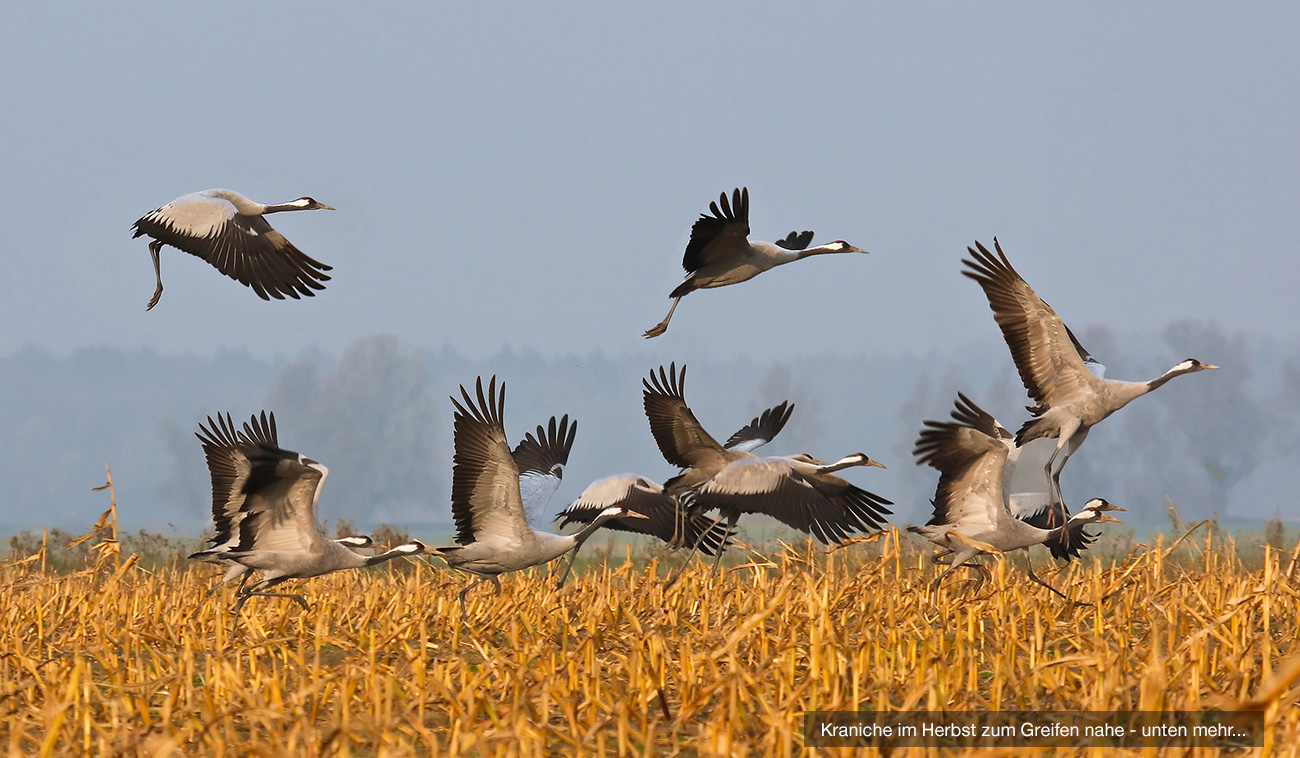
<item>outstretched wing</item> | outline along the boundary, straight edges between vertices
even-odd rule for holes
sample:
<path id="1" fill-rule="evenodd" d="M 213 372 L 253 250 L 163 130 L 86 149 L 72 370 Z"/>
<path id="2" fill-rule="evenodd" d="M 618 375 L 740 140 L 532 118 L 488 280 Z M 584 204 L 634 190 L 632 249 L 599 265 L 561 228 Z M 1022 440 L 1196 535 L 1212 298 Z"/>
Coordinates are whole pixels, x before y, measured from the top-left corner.
<path id="1" fill-rule="evenodd" d="M 709 204 L 712 215 L 702 214 L 693 225 L 690 238 L 683 257 L 683 267 L 690 274 L 711 263 L 747 255 L 749 251 L 748 237 L 750 230 L 748 221 L 749 203 L 747 187 L 733 190 L 733 199 L 730 204 L 724 191 L 718 202 Z"/>
<path id="2" fill-rule="evenodd" d="M 664 493 L 660 485 L 638 475 L 625 474 L 600 479 L 588 486 L 579 497 L 557 516 L 561 529 L 572 523 L 589 524 L 609 507 L 622 506 L 647 518 L 615 518 L 605 523 L 605 527 L 630 532 L 651 535 L 673 546 L 691 546 L 699 542 L 701 551 L 713 556 L 721 546 L 725 529 L 724 525 L 702 514 L 688 515 L 674 498 Z"/>
<path id="3" fill-rule="evenodd" d="M 548 427 L 537 426 L 536 435 L 529 433 L 511 453 L 519 472 L 519 485 L 523 506 L 530 523 L 538 523 L 549 501 L 559 487 L 563 477 L 563 468 L 566 464 L 576 435 L 576 421 L 570 423 L 567 414 L 558 423 L 554 415 L 550 418 Z"/>
<path id="4" fill-rule="evenodd" d="M 1011 265 L 995 239 L 996 256 L 977 241 L 977 249 L 967 248 L 972 258 L 963 260 L 969 270 L 961 272 L 979 283 L 984 291 L 1028 393 L 1038 404 L 1030 409 L 1038 416 L 1048 407 L 1084 391 L 1096 379 L 1085 365 L 1081 347 L 1054 310 L 1040 298 Z"/>
<path id="5" fill-rule="evenodd" d="M 721 455 L 723 448 L 700 424 L 684 400 L 683 389 L 686 370 L 685 364 L 679 374 L 675 368 L 675 363 L 671 363 L 667 371 L 660 365 L 657 376 L 652 370 L 649 379 L 643 380 L 643 405 L 652 433 L 663 456 L 671 464 L 684 469 L 699 465 Z"/>
<path id="6" fill-rule="evenodd" d="M 794 405 L 784 401 L 780 404 L 764 411 L 747 425 L 732 435 L 724 445 L 724 448 L 750 452 L 771 441 L 783 428 L 792 413 Z"/>
<path id="7" fill-rule="evenodd" d="M 461 385 L 463 404 L 454 397 L 454 443 L 452 497 L 452 509 L 457 531 L 454 540 L 461 545 L 497 540 L 520 544 L 529 528 L 520 493 L 519 473 L 505 435 L 502 416 L 505 396 L 504 381 L 498 394 L 494 375 L 485 395 L 480 376 L 476 381 L 477 403 Z"/>
<path id="8" fill-rule="evenodd" d="M 777 241 L 775 244 L 785 249 L 795 251 L 807 249 L 814 235 L 812 231 L 806 230 L 802 232 L 791 231 L 786 238 Z"/>

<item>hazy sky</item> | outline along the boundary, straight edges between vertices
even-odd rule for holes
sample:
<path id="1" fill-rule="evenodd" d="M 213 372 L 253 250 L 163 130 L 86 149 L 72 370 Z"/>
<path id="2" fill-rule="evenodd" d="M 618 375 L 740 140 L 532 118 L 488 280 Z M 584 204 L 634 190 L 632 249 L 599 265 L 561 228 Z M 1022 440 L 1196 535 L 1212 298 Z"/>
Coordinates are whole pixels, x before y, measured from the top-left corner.
<path id="1" fill-rule="evenodd" d="M 1109 3 L 547 3 L 173 3 L 10 4 L 0 29 L 0 223 L 2 353 L 36 342 L 60 353 L 100 344 L 209 354 L 218 347 L 245 347 L 260 355 L 294 355 L 311 343 L 336 352 L 360 335 L 387 330 L 412 343 L 487 356 L 504 346 L 550 354 L 642 351 L 654 361 L 714 351 L 771 360 L 817 352 L 924 351 L 997 333 L 980 291 L 957 273 L 967 244 L 997 235 L 1020 272 L 1072 323 L 1148 332 L 1184 316 L 1216 321 L 1229 330 L 1296 336 L 1300 272 L 1300 7 L 1293 4 Z M 269 203 L 310 195 L 340 210 L 274 216 L 275 225 L 305 252 L 336 267 L 328 289 L 312 300 L 267 303 L 197 259 L 169 248 L 163 252 L 164 297 L 153 313 L 144 310 L 154 285 L 146 242 L 129 236 L 134 219 L 184 193 L 223 186 Z M 770 240 L 804 227 L 873 251 L 871 256 L 828 256 L 784 267 L 740 286 L 694 293 L 683 301 L 666 336 L 645 343 L 639 335 L 665 314 L 692 222 L 722 190 L 748 185 L 754 236 Z"/>

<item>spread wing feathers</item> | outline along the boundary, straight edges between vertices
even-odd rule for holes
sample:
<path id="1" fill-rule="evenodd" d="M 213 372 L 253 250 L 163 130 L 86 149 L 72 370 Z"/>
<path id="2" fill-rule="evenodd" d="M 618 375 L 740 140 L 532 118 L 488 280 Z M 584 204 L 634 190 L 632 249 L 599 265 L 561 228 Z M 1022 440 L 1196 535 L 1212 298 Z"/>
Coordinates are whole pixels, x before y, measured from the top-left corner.
<path id="1" fill-rule="evenodd" d="M 710 204 L 711 216 L 703 214 L 695 221 L 683 259 L 683 267 L 688 273 L 692 273 L 709 264 L 725 260 L 736 259 L 749 253 L 749 245 L 747 238 L 750 232 L 748 221 L 749 201 L 747 187 L 733 190 L 732 202 L 728 203 L 726 192 L 721 193 L 719 202 Z"/>
<path id="2" fill-rule="evenodd" d="M 683 469 L 692 467 L 721 454 L 723 448 L 701 425 L 685 402 L 682 391 L 686 370 L 685 364 L 679 374 L 676 370 L 675 363 L 671 363 L 667 371 L 660 365 L 657 376 L 653 370 L 648 380 L 643 378 L 643 399 L 645 412 L 653 435 L 662 454 L 669 463 Z"/>
<path id="3" fill-rule="evenodd" d="M 606 522 L 604 527 L 624 531 L 650 535 L 670 544 L 693 545 L 698 541 L 702 552 L 712 556 L 721 549 L 725 531 L 725 525 L 700 513 L 689 516 L 673 497 L 664 493 L 660 485 L 640 476 L 628 474 L 608 477 L 598 480 L 587 487 L 580 496 L 557 516 L 561 528 L 573 524 L 589 524 L 606 508 L 620 506 L 648 517 L 644 519 L 618 517 Z M 679 530 L 684 530 L 683 539 L 675 541 Z"/>
<path id="4" fill-rule="evenodd" d="M 242 511 L 245 501 L 245 486 L 252 472 L 252 464 L 241 449 L 235 428 L 229 414 L 224 415 L 218 414 L 215 422 L 210 415 L 207 420 L 207 427 L 201 424 L 196 435 L 202 445 L 210 475 L 212 488 L 212 513 L 215 525 L 215 534 L 211 541 L 214 546 L 227 543 L 233 536 L 237 536 L 237 525 L 244 515 Z"/>
<path id="5" fill-rule="evenodd" d="M 785 249 L 795 251 L 807 249 L 814 235 L 812 231 L 806 230 L 802 232 L 791 231 L 787 237 L 781 240 L 778 240 L 775 244 Z"/>
<path id="6" fill-rule="evenodd" d="M 1067 561 L 1079 558 L 1082 551 L 1092 544 L 1097 537 L 1085 531 L 1084 524 L 1075 524 L 1063 531 L 1059 537 L 1051 539 L 1043 543 L 1049 550 L 1055 559 Z M 1053 530 L 1066 523 L 1069 517 L 1068 511 L 1061 503 L 1049 502 L 1046 507 L 1020 518 L 1031 525 L 1046 530 Z"/>
<path id="7" fill-rule="evenodd" d="M 498 394 L 494 375 L 485 395 L 480 376 L 476 381 L 477 404 L 462 384 L 461 389 L 464 405 L 454 397 L 454 439 L 452 509 L 457 531 L 454 539 L 461 546 L 490 538 L 505 539 L 519 543 L 529 529 L 520 494 L 519 472 L 506 439 L 502 417 L 505 395 L 504 381 Z"/>
<path id="8" fill-rule="evenodd" d="M 332 268 L 304 254 L 278 232 L 260 215 L 243 215 L 227 200 L 200 194 L 186 196 L 143 216 L 133 224 L 134 237 L 146 235 L 205 260 L 224 274 L 250 287 L 263 299 L 310 296 L 332 277 L 324 273 Z"/>
<path id="9" fill-rule="evenodd" d="M 524 509 L 530 521 L 536 523 L 562 481 L 563 467 L 567 462 L 576 432 L 576 421 L 570 424 L 567 414 L 557 423 L 556 417 L 551 417 L 548 427 L 537 426 L 536 435 L 527 432 L 525 439 L 511 452 L 519 473 L 519 485 Z"/>
<path id="10" fill-rule="evenodd" d="M 255 416 L 237 433 L 228 413 L 214 422 L 210 416 L 207 427 L 200 425 L 198 436 L 204 448 L 213 484 L 213 509 L 216 532 L 212 549 L 195 555 L 270 550 L 301 551 L 322 540 L 314 511 L 314 503 L 324 477 L 320 469 L 307 465 L 298 454 L 277 446 L 274 416 L 263 411 L 261 417 Z"/>
<path id="11" fill-rule="evenodd" d="M 536 434 L 529 432 L 511 453 L 521 474 L 529 472 L 551 473 L 556 466 L 562 466 L 566 464 L 575 438 L 577 425 L 576 421 L 570 423 L 567 414 L 557 423 L 556 417 L 551 417 L 547 428 L 540 425 L 536 428 Z"/>
<path id="12" fill-rule="evenodd" d="M 1092 356 L 1089 352 L 1080 342 L 1069 328 L 1065 326 L 1066 332 L 1076 350 L 1088 371 L 1098 379 L 1104 379 L 1105 370 L 1106 366 Z"/>
<path id="13" fill-rule="evenodd" d="M 778 405 L 764 411 L 747 425 L 732 435 L 724 445 L 724 448 L 749 452 L 771 441 L 783 428 L 792 413 L 794 405 L 784 401 Z"/>
<path id="14" fill-rule="evenodd" d="M 940 472 L 940 478 L 933 506 L 933 515 L 926 525 L 951 525 L 964 524 L 995 529 L 1001 520 L 1010 516 L 1003 499 L 1003 473 L 1008 451 L 1007 445 L 987 433 L 958 422 L 943 422 L 926 420 L 912 452 L 919 464 L 928 464 Z"/>
<path id="15" fill-rule="evenodd" d="M 959 392 L 957 401 L 951 415 L 954 420 L 961 424 L 977 430 L 989 436 L 1002 441 L 1006 445 L 1013 439 L 1013 435 L 990 414 L 977 405 L 963 393 Z"/>
<path id="16" fill-rule="evenodd" d="M 695 492 L 695 506 L 702 511 L 718 508 L 724 512 L 763 513 L 801 531 L 812 534 L 824 543 L 843 542 L 852 532 L 877 529 L 890 511 L 883 506 L 893 504 L 834 475 L 825 474 L 815 477 L 807 477 L 795 471 L 787 457 L 745 459 L 732 462 Z"/>
<path id="17" fill-rule="evenodd" d="M 962 273 L 978 282 L 984 291 L 1028 393 L 1038 404 L 1029 409 L 1038 416 L 1058 400 L 1080 392 L 1095 379 L 1085 366 L 1078 344 L 1054 310 L 1040 298 L 1010 264 L 995 238 L 996 257 L 977 241 L 975 249 L 967 248 L 973 259 L 962 260 L 970 268 Z"/>

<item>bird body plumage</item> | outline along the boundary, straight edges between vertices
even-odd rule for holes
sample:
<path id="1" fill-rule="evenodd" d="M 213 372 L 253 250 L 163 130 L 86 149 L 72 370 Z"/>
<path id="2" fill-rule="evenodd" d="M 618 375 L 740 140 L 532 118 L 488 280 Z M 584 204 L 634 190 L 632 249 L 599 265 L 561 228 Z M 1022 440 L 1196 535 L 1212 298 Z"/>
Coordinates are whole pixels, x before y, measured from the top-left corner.
<path id="1" fill-rule="evenodd" d="M 185 195 L 144 215 L 133 224 L 133 238 L 147 235 L 152 238 L 150 249 L 157 277 L 157 289 L 147 308 L 157 304 L 162 292 L 159 253 L 163 245 L 169 245 L 205 260 L 227 276 L 250 287 L 263 299 L 311 296 L 323 288 L 331 267 L 304 254 L 265 221 L 265 214 L 295 210 L 333 209 L 308 197 L 277 205 L 267 205 L 255 202 L 234 191 L 222 189 L 212 189 Z"/>

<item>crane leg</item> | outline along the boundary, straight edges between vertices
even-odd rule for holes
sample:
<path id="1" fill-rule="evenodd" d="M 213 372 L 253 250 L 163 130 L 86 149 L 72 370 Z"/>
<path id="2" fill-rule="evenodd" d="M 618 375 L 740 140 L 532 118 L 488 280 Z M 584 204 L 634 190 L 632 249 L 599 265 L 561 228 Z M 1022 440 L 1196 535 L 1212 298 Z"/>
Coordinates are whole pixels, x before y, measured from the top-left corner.
<path id="1" fill-rule="evenodd" d="M 733 512 L 729 517 L 721 545 L 725 545 L 734 527 L 738 520 L 739 512 Z M 712 574 L 716 575 L 720 564 L 721 557 L 724 551 L 719 547 L 713 563 Z M 703 535 L 701 535 L 701 540 L 703 539 Z"/>
<path id="2" fill-rule="evenodd" d="M 1066 595 L 1038 577 L 1033 571 L 1031 558 L 1027 555 L 1026 560 L 1027 572 L 1031 580 L 1045 587 L 1063 599 L 1078 606 L 1090 606 L 1090 603 L 1075 600 Z"/>
<path id="3" fill-rule="evenodd" d="M 686 558 L 675 574 L 671 577 L 665 585 L 665 590 L 669 589 L 676 582 L 699 548 L 705 537 L 712 528 L 722 521 L 723 516 L 719 514 L 718 518 L 714 520 L 713 524 L 708 529 L 702 530 L 692 546 Z M 723 544 L 719 549 L 719 555 L 725 544 L 725 540 Z"/>
<path id="4" fill-rule="evenodd" d="M 674 300 L 666 317 L 659 323 L 645 332 L 643 336 L 648 339 L 661 335 L 666 332 L 670 320 L 682 296 L 677 296 Z"/>
<path id="5" fill-rule="evenodd" d="M 163 286 L 161 281 L 160 266 L 160 251 L 163 245 L 162 241 L 154 240 L 149 243 L 149 248 L 155 270 L 157 283 L 156 290 L 148 304 L 146 310 L 151 310 L 158 302 L 163 291 Z"/>
<path id="6" fill-rule="evenodd" d="M 231 579 L 223 579 L 203 593 L 190 617 L 192 619 L 197 617 L 201 609 L 204 602 L 222 586 L 227 583 Z M 239 596 L 252 573 L 251 568 L 241 574 L 239 585 L 236 588 L 236 596 Z"/>
<path id="7" fill-rule="evenodd" d="M 576 558 L 576 554 L 580 546 L 574 548 L 569 554 L 569 559 L 565 569 L 556 585 L 557 590 L 563 587 L 564 583 L 571 572 Z"/>
<path id="8" fill-rule="evenodd" d="M 954 555 L 950 566 L 937 577 L 931 584 L 931 590 L 933 597 L 933 601 L 937 603 L 939 586 L 944 578 L 955 569 L 966 564 L 966 562 L 975 556 L 977 551 L 972 548 L 968 548 L 959 553 L 953 549 Z"/>
<path id="9" fill-rule="evenodd" d="M 466 612 L 465 601 L 465 597 L 468 592 L 479 584 L 491 580 L 496 586 L 497 594 L 501 594 L 501 587 L 497 578 L 495 575 L 483 575 L 462 590 L 458 595 L 463 617 Z"/>
<path id="10" fill-rule="evenodd" d="M 233 617 L 232 624 L 232 635 L 237 628 L 238 617 L 244 605 L 250 597 L 276 597 L 292 599 L 296 602 L 306 611 L 309 607 L 305 600 L 299 595 L 283 593 L 272 593 L 264 591 L 287 581 L 288 577 L 281 577 L 276 579 L 262 580 L 241 589 L 237 596 L 237 601 L 232 613 Z"/>

